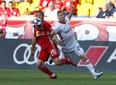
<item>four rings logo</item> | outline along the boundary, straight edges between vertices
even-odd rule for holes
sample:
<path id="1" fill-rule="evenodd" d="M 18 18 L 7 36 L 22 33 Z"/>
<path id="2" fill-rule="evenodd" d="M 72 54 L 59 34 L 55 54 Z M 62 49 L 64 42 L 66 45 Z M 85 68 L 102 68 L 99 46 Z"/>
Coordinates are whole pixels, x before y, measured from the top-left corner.
<path id="1" fill-rule="evenodd" d="M 30 49 L 32 45 L 29 45 L 24 43 L 19 45 L 15 48 L 13 55 L 13 59 L 15 63 L 20 64 L 26 64 L 24 63 L 31 65 L 37 63 L 37 61 L 38 53 L 39 53 L 41 49 L 39 45 L 36 45 L 35 47 L 35 51 L 34 56 L 31 56 L 31 49 Z M 51 62 L 51 58 L 50 57 L 46 63 L 50 65 L 55 65 L 53 64 L 55 63 Z M 59 50 L 60 52 L 60 58 L 62 55 L 61 50 Z M 60 48 L 59 45 L 58 47 Z"/>
<path id="2" fill-rule="evenodd" d="M 40 46 L 37 45 L 35 46 L 36 48 L 33 58 L 35 59 L 31 60 L 30 59 L 29 61 L 30 57 L 33 57 L 29 55 L 31 55 L 31 48 L 30 50 L 31 46 L 32 45 L 25 44 L 21 44 L 19 45 L 18 45 L 14 51 L 13 56 L 13 61 L 14 59 L 15 63 L 20 64 L 24 64 L 25 63 L 31 65 L 31 64 L 35 64 L 37 61 L 37 57 L 38 53 L 41 49 L 40 50 Z M 22 57 L 24 59 L 21 60 Z M 19 55 L 20 55 L 20 56 L 19 57 Z M 20 58 L 21 59 L 19 59 L 19 58 Z"/>

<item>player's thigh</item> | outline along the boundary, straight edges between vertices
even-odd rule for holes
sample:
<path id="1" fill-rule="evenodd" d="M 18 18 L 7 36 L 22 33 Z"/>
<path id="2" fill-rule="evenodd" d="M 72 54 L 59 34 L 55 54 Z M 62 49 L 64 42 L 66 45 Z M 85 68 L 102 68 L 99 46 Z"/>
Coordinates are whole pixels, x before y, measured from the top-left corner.
<path id="1" fill-rule="evenodd" d="M 49 56 L 49 53 L 45 50 L 41 50 L 39 56 L 38 55 L 38 60 L 40 60 L 44 61 L 44 62 L 48 60 Z"/>
<path id="2" fill-rule="evenodd" d="M 56 66 L 57 65 L 61 65 L 60 59 L 58 58 L 54 58 L 53 60 Z"/>
<path id="3" fill-rule="evenodd" d="M 67 58 L 65 57 L 71 58 L 72 58 L 72 57 L 74 53 L 73 51 L 68 52 L 70 51 L 62 48 L 62 52 L 64 57 Z"/>
<path id="4" fill-rule="evenodd" d="M 52 47 L 51 45 L 49 49 L 48 48 L 48 52 L 49 52 L 52 59 L 59 58 L 59 56 L 58 47 L 56 46 Z"/>
<path id="5" fill-rule="evenodd" d="M 84 54 L 84 51 L 82 47 L 78 46 L 76 46 L 74 50 L 74 54 L 80 57 L 80 55 Z"/>
<path id="6" fill-rule="evenodd" d="M 65 57 L 70 58 L 71 58 L 73 54 L 72 52 L 63 52 L 64 57 L 67 58 Z"/>

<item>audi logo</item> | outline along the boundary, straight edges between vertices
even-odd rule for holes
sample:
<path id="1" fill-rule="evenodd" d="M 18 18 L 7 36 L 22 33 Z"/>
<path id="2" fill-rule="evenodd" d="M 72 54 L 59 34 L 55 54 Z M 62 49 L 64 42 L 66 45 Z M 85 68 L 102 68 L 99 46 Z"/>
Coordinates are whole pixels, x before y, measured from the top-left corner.
<path id="1" fill-rule="evenodd" d="M 13 59 L 16 64 L 25 64 L 25 63 L 29 65 L 33 65 L 33 64 L 37 63 L 37 58 L 41 49 L 42 48 L 38 45 L 35 46 L 35 51 L 34 56 L 31 56 L 31 49 L 30 49 L 32 45 L 29 45 L 25 43 L 23 43 L 19 45 L 15 48 L 13 55 Z M 49 65 L 54 65 L 54 63 L 51 59 L 50 57 L 47 62 L 44 62 Z M 58 45 L 60 56 L 59 55 L 60 59 L 63 55 L 61 51 L 61 47 L 59 46 Z"/>
<path id="2" fill-rule="evenodd" d="M 36 45 L 35 47 L 36 47 L 35 53 L 33 57 L 34 58 L 33 61 L 29 61 L 30 57 L 32 57 L 31 54 L 31 48 L 30 50 L 31 46 L 32 45 L 25 44 L 21 44 L 19 45 L 18 45 L 14 51 L 13 56 L 13 61 L 14 59 L 15 63 L 19 64 L 23 64 L 26 63 L 31 65 L 32 64 L 38 63 L 37 62 L 37 57 L 38 53 L 41 49 L 40 50 L 40 46 Z M 21 52 L 24 54 L 22 56 L 18 56 L 18 52 L 24 49 L 25 48 L 24 52 Z M 18 60 L 18 57 L 22 57 L 24 59 L 22 60 Z"/>

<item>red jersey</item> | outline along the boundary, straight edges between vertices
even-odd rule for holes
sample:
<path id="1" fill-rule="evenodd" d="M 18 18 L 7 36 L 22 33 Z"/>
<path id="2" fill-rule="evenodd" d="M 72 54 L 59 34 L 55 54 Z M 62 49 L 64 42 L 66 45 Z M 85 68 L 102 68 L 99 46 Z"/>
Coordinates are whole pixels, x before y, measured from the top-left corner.
<path id="1" fill-rule="evenodd" d="M 34 35 L 36 38 L 36 42 L 40 45 L 42 49 L 46 49 L 47 48 L 52 44 L 54 43 L 50 37 L 48 36 L 50 32 L 51 34 L 52 29 L 50 23 L 49 25 L 46 21 L 42 21 L 42 25 L 44 29 L 40 30 L 39 28 L 34 28 Z"/>
<path id="2" fill-rule="evenodd" d="M 0 5 L 2 1 L 3 0 L 0 0 Z"/>
<path id="3" fill-rule="evenodd" d="M 10 16 L 16 16 L 20 15 L 19 9 L 17 8 L 13 8 L 12 12 L 10 9 Z"/>
<path id="4" fill-rule="evenodd" d="M 71 12 L 69 11 L 73 8 L 70 7 L 70 1 L 74 6 L 74 11 L 76 14 L 76 8 L 79 2 L 79 0 L 64 0 L 64 5 L 67 12 Z"/>
<path id="5" fill-rule="evenodd" d="M 42 10 L 48 6 L 48 4 L 53 0 L 40 0 L 39 6 L 41 6 L 40 10 Z"/>
<path id="6" fill-rule="evenodd" d="M 56 1 L 55 4 L 55 8 L 58 8 L 56 9 L 62 10 L 63 4 L 61 1 Z"/>
<path id="7" fill-rule="evenodd" d="M 0 10 L 0 16 L 10 16 L 10 9 L 9 8 L 5 8 L 5 9 L 4 11 L 1 7 Z"/>

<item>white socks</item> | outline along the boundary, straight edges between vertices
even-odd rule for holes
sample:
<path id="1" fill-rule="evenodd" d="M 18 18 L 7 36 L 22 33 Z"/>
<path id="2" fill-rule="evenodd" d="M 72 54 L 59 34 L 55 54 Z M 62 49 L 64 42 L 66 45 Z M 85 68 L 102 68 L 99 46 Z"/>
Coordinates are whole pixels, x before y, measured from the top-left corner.
<path id="1" fill-rule="evenodd" d="M 85 62 L 86 66 L 92 74 L 96 74 L 95 70 L 93 66 L 90 62 L 91 61 L 87 60 Z"/>

